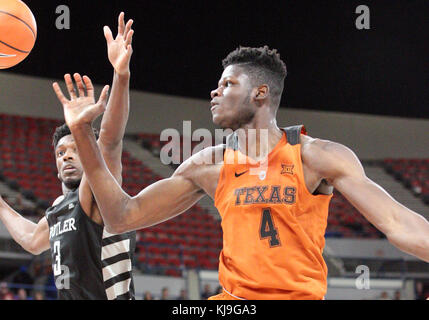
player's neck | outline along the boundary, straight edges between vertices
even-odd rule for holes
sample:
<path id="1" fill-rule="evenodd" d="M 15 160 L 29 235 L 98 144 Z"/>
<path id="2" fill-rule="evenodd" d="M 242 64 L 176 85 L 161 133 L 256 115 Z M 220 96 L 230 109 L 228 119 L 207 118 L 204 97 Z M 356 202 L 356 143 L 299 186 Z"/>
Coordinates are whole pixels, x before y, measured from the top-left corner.
<path id="1" fill-rule="evenodd" d="M 259 161 L 267 157 L 267 156 L 275 147 L 281 139 L 283 135 L 283 131 L 278 127 L 275 118 L 252 121 L 252 122 L 235 131 L 238 137 L 238 143 L 240 152 L 252 157 L 254 160 Z"/>
<path id="2" fill-rule="evenodd" d="M 76 189 L 71 189 L 67 187 L 63 182 L 62 184 L 62 191 L 64 196 L 66 196 L 70 193 L 74 191 Z"/>

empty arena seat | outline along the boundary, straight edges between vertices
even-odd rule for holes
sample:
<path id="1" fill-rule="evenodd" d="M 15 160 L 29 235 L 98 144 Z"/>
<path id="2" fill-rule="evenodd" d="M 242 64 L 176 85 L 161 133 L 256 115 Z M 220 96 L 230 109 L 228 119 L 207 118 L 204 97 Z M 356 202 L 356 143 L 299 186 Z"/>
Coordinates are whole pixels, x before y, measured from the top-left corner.
<path id="1" fill-rule="evenodd" d="M 326 228 L 325 237 L 348 238 L 373 238 L 375 235 L 380 238 L 384 237 L 381 233 L 377 233 L 377 231 L 352 205 L 338 192 L 334 191 L 334 194 L 330 204 L 327 229 Z"/>
<path id="2" fill-rule="evenodd" d="M 386 172 L 394 176 L 398 180 L 403 183 L 406 187 L 411 189 L 417 195 L 421 195 L 423 187 L 429 179 L 429 159 L 384 159 L 383 164 Z"/>

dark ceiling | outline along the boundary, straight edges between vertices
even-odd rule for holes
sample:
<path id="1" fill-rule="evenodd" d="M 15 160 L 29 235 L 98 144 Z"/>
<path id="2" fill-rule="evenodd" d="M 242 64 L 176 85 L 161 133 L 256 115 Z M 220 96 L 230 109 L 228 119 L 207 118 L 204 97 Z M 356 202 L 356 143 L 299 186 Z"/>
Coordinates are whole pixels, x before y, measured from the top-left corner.
<path id="1" fill-rule="evenodd" d="M 6 71 L 52 78 L 62 78 L 64 73 L 79 72 L 89 75 L 99 84 L 111 83 L 112 72 L 107 56 L 102 28 L 105 24 L 116 30 L 117 15 L 122 11 L 135 21 L 132 66 L 132 88 L 152 92 L 209 99 L 209 93 L 216 85 L 222 71 L 221 60 L 238 45 L 253 46 L 267 45 L 278 49 L 287 65 L 288 71 L 281 107 L 429 118 L 429 1 L 397 0 L 358 1 L 348 0 L 313 1 L 221 1 L 164 1 L 26 0 L 27 5 L 32 9 L 38 24 L 38 39 L 32 53 L 24 62 Z M 55 28 L 56 9 L 60 4 L 70 7 L 71 19 L 70 30 L 59 30 Z M 362 3 L 370 8 L 370 30 L 357 30 L 355 9 Z"/>

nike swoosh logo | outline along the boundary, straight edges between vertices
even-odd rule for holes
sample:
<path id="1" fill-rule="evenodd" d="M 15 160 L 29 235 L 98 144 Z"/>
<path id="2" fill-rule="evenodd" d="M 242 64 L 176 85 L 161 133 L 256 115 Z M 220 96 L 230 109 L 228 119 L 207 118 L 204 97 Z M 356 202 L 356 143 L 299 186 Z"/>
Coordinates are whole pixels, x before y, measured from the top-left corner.
<path id="1" fill-rule="evenodd" d="M 238 177 L 246 173 L 247 172 L 249 171 L 247 170 L 243 172 L 238 174 L 235 172 L 235 177 Z"/>
<path id="2" fill-rule="evenodd" d="M 13 54 L 6 54 L 0 53 L 0 59 L 2 57 L 6 57 L 4 58 L 9 57 L 14 57 L 17 55 Z"/>

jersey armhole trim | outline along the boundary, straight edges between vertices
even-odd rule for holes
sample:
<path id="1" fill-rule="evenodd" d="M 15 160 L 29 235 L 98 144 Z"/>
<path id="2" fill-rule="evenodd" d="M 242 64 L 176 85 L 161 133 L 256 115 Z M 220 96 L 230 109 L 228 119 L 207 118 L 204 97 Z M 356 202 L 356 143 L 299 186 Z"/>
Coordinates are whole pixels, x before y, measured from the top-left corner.
<path id="1" fill-rule="evenodd" d="M 298 149 L 299 147 L 298 154 L 300 164 L 300 168 L 303 179 L 304 179 L 303 184 L 303 188 L 306 193 L 312 197 L 316 198 L 331 197 L 333 196 L 333 193 L 329 194 L 324 194 L 320 193 L 318 194 L 314 194 L 309 191 L 305 182 L 305 177 L 304 173 L 303 162 L 301 153 L 301 149 L 302 147 L 300 143 L 298 146 Z"/>
<path id="2" fill-rule="evenodd" d="M 221 186 L 220 181 L 222 180 L 224 172 L 224 170 L 225 162 L 224 164 L 225 154 L 227 150 L 227 146 L 225 145 L 224 144 L 223 155 L 223 163 L 220 169 L 217 185 L 214 197 L 214 205 L 217 209 L 217 200 L 219 196 L 220 190 L 224 186 Z"/>

